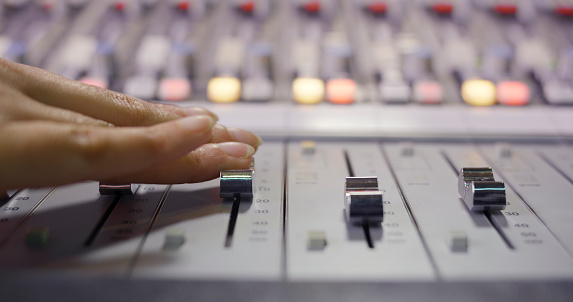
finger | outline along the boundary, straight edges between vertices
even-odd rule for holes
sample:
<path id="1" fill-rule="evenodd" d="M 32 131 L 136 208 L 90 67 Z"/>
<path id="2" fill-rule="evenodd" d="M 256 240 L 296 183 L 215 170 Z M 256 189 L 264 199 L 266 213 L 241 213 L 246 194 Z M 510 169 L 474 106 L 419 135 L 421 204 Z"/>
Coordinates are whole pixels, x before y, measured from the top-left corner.
<path id="1" fill-rule="evenodd" d="M 255 151 L 262 143 L 262 139 L 258 136 L 251 132 L 242 129 L 223 126 L 224 125 L 217 124 L 213 129 L 213 137 L 210 142 L 212 143 L 233 142 L 239 142 L 247 144 L 255 148 Z"/>
<path id="2" fill-rule="evenodd" d="M 255 150 L 251 145 L 235 142 L 227 142 L 218 144 L 206 144 L 196 149 L 183 157 L 171 162 L 149 168 L 149 169 L 112 178 L 105 180 L 114 183 L 155 183 L 162 184 L 185 183 L 190 183 L 206 181 L 218 177 L 221 170 L 238 169 L 244 169 L 248 168 L 251 162 Z"/>
<path id="3" fill-rule="evenodd" d="M 66 109 L 73 111 L 120 126 L 149 126 L 187 116 L 202 115 L 207 115 L 217 119 L 215 114 L 205 109 L 196 107 L 181 107 L 173 105 L 158 104 L 145 101 L 113 91 L 71 80 L 56 74 L 34 67 L 12 63 L 2 60 L 0 65 L 10 83 L 32 98 L 48 105 Z"/>
<path id="4" fill-rule="evenodd" d="M 34 101 L 23 95 L 19 95 L 15 93 L 12 97 L 2 99 L 2 114 L 5 120 L 14 121 L 25 121 L 38 120 L 86 125 L 99 126 L 114 126 L 107 122 L 95 119 L 91 117 L 75 112 L 68 110 L 50 106 Z"/>
<path id="5" fill-rule="evenodd" d="M 172 161 L 187 154 L 211 139 L 211 129 L 216 122 L 209 116 L 196 116 L 165 123 L 150 127 L 132 127 L 110 128 L 68 125 L 46 122 L 17 122 L 4 126 L 0 135 L 0 141 L 9 142 L 0 149 L 0 181 L 8 188 L 15 188 L 27 186 L 50 186 L 90 179 L 102 179 L 139 171 L 161 163 Z"/>

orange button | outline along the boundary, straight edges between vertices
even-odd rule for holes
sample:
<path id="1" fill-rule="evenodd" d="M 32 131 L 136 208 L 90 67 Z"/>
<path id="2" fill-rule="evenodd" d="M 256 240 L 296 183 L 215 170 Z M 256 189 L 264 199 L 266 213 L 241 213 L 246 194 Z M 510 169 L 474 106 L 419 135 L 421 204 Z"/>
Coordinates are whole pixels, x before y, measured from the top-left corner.
<path id="1" fill-rule="evenodd" d="M 332 79 L 327 82 L 326 87 L 326 97 L 329 102 L 335 104 L 350 104 L 354 102 L 357 88 L 355 81 L 350 79 Z"/>
<path id="2" fill-rule="evenodd" d="M 500 82 L 497 86 L 497 97 L 498 103 L 505 105 L 514 106 L 520 106 L 528 104 L 530 96 L 529 89 L 527 85 L 522 82 L 516 81 L 506 81 Z"/>

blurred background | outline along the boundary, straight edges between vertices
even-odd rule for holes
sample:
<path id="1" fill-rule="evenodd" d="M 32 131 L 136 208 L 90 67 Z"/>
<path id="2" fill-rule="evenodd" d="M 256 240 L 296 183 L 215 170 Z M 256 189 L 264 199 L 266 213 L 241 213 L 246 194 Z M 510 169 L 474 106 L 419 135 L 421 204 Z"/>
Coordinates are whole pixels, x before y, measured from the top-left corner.
<path id="1" fill-rule="evenodd" d="M 75 80 L 129 94 L 146 100 L 208 107 L 218 112 L 225 123 L 249 129 L 267 137 L 302 136 L 466 136 L 470 135 L 541 136 L 569 135 L 573 133 L 572 119 L 573 91 L 571 77 L 573 62 L 573 2 L 562 0 L 291 0 L 287 1 L 265 0 L 121 0 L 2 0 L 0 24 L 0 56 L 9 60 L 41 67 Z"/>

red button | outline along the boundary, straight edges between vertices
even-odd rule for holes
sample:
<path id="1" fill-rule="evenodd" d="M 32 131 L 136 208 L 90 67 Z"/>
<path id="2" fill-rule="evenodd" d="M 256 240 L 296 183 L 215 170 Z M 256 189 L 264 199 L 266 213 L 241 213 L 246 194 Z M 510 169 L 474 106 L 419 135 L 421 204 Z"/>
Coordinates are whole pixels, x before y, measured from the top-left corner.
<path id="1" fill-rule="evenodd" d="M 180 1 L 177 5 L 177 9 L 184 11 L 187 11 L 189 8 L 189 1 Z"/>
<path id="2" fill-rule="evenodd" d="M 303 5 L 303 9 L 307 11 L 307 12 L 311 12 L 315 13 L 320 11 L 320 2 L 318 1 L 310 1 Z"/>
<path id="3" fill-rule="evenodd" d="M 125 7 L 125 2 L 119 1 L 117 2 L 116 2 L 115 6 L 116 10 L 121 11 L 123 11 Z"/>
<path id="4" fill-rule="evenodd" d="M 387 7 L 386 3 L 382 2 L 375 2 L 368 5 L 368 9 L 373 13 L 385 13 L 387 9 Z"/>
<path id="5" fill-rule="evenodd" d="M 498 103 L 505 105 L 512 106 L 521 106 L 526 105 L 529 101 L 530 95 L 528 86 L 522 82 L 516 81 L 506 81 L 500 82 L 497 86 L 497 97 Z"/>
<path id="6" fill-rule="evenodd" d="M 513 15 L 516 13 L 517 9 L 517 7 L 516 6 L 512 4 L 508 4 L 504 5 L 505 4 L 495 5 L 494 9 L 497 13 L 505 15 Z"/>
<path id="7" fill-rule="evenodd" d="M 452 12 L 453 8 L 452 4 L 444 2 L 438 2 L 432 5 L 432 10 L 433 10 L 437 13 L 443 14 L 447 14 Z"/>
<path id="8" fill-rule="evenodd" d="M 558 6 L 556 9 L 556 13 L 563 16 L 573 16 L 573 6 Z"/>
<path id="9" fill-rule="evenodd" d="M 254 1 L 244 1 L 239 7 L 239 9 L 245 12 L 247 12 L 249 13 L 253 11 L 255 6 Z"/>

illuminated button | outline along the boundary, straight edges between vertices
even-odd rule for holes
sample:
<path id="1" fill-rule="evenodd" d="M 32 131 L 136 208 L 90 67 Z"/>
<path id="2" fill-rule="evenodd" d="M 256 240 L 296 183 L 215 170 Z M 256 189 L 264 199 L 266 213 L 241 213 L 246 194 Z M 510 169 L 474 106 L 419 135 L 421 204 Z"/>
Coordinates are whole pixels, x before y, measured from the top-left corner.
<path id="1" fill-rule="evenodd" d="M 441 103 L 443 98 L 443 94 L 441 85 L 437 82 L 431 81 L 419 81 L 414 84 L 413 89 L 413 98 L 415 102 L 426 104 L 434 104 Z"/>
<path id="2" fill-rule="evenodd" d="M 349 79 L 332 79 L 327 82 L 326 87 L 326 96 L 327 100 L 331 103 L 338 104 L 349 104 L 354 102 L 357 88 L 356 84 L 353 80 Z"/>
<path id="3" fill-rule="evenodd" d="M 367 7 L 372 13 L 379 14 L 385 13 L 387 10 L 387 4 L 384 2 L 380 1 L 376 1 L 374 2 L 369 4 Z"/>
<path id="4" fill-rule="evenodd" d="M 251 13 L 254 9 L 255 6 L 254 1 L 244 1 L 238 6 L 240 10 L 247 13 Z"/>
<path id="5" fill-rule="evenodd" d="M 468 240 L 467 235 L 465 232 L 461 231 L 453 231 L 448 234 L 447 242 L 448 246 L 452 252 L 467 252 L 468 246 Z"/>
<path id="6" fill-rule="evenodd" d="M 499 4 L 494 6 L 494 11 L 500 14 L 505 15 L 513 15 L 517 12 L 517 8 L 516 5 L 512 4 Z"/>
<path id="7" fill-rule="evenodd" d="M 115 9 L 119 11 L 123 11 L 125 9 L 126 3 L 123 1 L 117 1 L 115 4 Z"/>
<path id="8" fill-rule="evenodd" d="M 573 5 L 561 5 L 555 8 L 556 13 L 562 16 L 573 16 Z"/>
<path id="9" fill-rule="evenodd" d="M 445 2 L 441 2 L 439 1 L 431 6 L 431 9 L 435 12 L 441 14 L 447 14 L 451 13 L 453 9 L 453 5 L 449 3 Z"/>
<path id="10" fill-rule="evenodd" d="M 327 243 L 326 235 L 324 231 L 308 231 L 307 238 L 307 248 L 310 250 L 322 250 L 326 247 Z"/>
<path id="11" fill-rule="evenodd" d="M 497 86 L 497 99 L 500 104 L 513 106 L 517 106 L 526 105 L 529 101 L 530 96 L 529 89 L 527 85 L 521 82 L 517 81 L 506 81 L 500 82 Z"/>
<path id="12" fill-rule="evenodd" d="M 189 1 L 177 1 L 177 4 L 176 2 L 175 7 L 179 10 L 183 11 L 187 11 L 189 8 Z"/>
<path id="13" fill-rule="evenodd" d="M 157 82 L 155 78 L 150 76 L 135 76 L 127 79 L 124 88 L 124 94 L 130 95 L 147 100 L 151 100 L 151 99 L 155 98 L 157 87 Z"/>
<path id="14" fill-rule="evenodd" d="M 305 1 L 307 2 L 302 5 L 302 9 L 308 12 L 312 13 L 316 13 L 320 11 L 321 6 L 320 1 Z"/>
<path id="15" fill-rule="evenodd" d="M 27 246 L 34 248 L 40 248 L 45 246 L 48 242 L 50 236 L 49 235 L 49 228 L 45 227 L 33 227 L 29 229 L 28 228 L 26 235 L 26 242 Z"/>
<path id="16" fill-rule="evenodd" d="M 174 250 L 179 248 L 185 243 L 186 239 L 185 235 L 185 231 L 181 229 L 168 229 L 165 233 L 165 239 L 163 247 L 164 250 Z"/>
<path id="17" fill-rule="evenodd" d="M 490 106 L 496 104 L 496 90 L 495 86 L 492 82 L 485 80 L 467 80 L 462 84 L 461 91 L 462 97 L 465 102 L 470 105 L 475 106 Z"/>
<path id="18" fill-rule="evenodd" d="M 239 100 L 241 95 L 241 83 L 239 79 L 232 77 L 216 77 L 209 80 L 207 90 L 207 95 L 210 100 L 217 103 L 231 103 L 235 102 Z"/>
<path id="19" fill-rule="evenodd" d="M 158 95 L 159 99 L 167 101 L 180 101 L 189 99 L 191 94 L 191 86 L 189 80 L 186 78 L 166 78 L 161 80 L 159 86 Z"/>
<path id="20" fill-rule="evenodd" d="M 108 80 L 104 78 L 92 77 L 85 77 L 79 80 L 79 81 L 85 84 L 91 85 L 106 89 L 108 88 Z"/>
<path id="21" fill-rule="evenodd" d="M 324 99 L 325 93 L 325 87 L 324 83 L 321 79 L 315 78 L 296 78 L 293 82 L 292 87 L 292 91 L 294 100 L 298 103 L 305 104 L 315 104 L 319 103 Z"/>
<path id="22" fill-rule="evenodd" d="M 265 78 L 260 78 L 248 78 L 243 80 L 242 95 L 243 101 L 267 101 L 271 99 L 273 94 L 273 83 L 269 79 Z"/>

